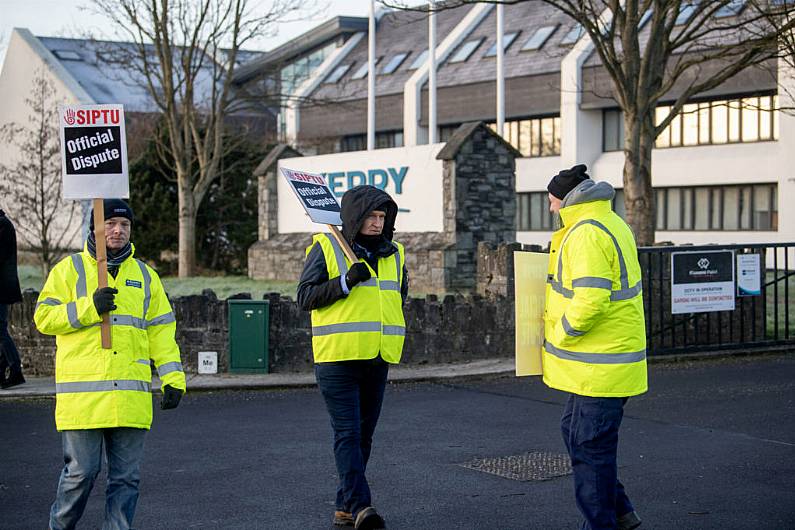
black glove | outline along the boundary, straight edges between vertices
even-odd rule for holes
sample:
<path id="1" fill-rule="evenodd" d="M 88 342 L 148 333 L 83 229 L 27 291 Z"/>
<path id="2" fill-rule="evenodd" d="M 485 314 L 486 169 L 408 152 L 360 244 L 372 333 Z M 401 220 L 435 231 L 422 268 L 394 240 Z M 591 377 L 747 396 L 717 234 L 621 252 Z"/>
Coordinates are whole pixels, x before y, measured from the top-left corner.
<path id="1" fill-rule="evenodd" d="M 117 289 L 109 287 L 104 287 L 96 290 L 93 295 L 93 300 L 97 313 L 101 315 L 117 308 L 114 302 L 114 295 L 118 293 Z"/>
<path id="2" fill-rule="evenodd" d="M 369 269 L 365 263 L 361 262 L 357 262 L 351 266 L 345 277 L 348 289 L 352 289 L 354 286 L 371 278 L 371 274 Z"/>
<path id="3" fill-rule="evenodd" d="M 183 392 L 180 390 L 176 389 L 169 385 L 165 385 L 162 390 L 163 394 L 161 402 L 161 409 L 166 410 L 173 409 L 177 407 L 181 399 Z"/>

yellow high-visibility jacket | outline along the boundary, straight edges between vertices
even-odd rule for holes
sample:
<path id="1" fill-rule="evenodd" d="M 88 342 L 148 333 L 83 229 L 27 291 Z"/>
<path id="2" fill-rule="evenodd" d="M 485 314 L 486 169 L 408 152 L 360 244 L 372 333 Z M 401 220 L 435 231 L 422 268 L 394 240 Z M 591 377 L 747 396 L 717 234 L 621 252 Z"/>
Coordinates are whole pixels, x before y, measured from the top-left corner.
<path id="1" fill-rule="evenodd" d="M 610 207 L 614 191 L 608 183 L 588 181 L 582 183 L 565 197 L 559 215 L 565 227 L 552 234 L 545 312 L 545 339 L 542 358 L 544 382 L 550 387 L 575 394 L 596 397 L 623 397 L 641 394 L 647 390 L 646 339 L 641 277 L 635 240 L 630 228 Z"/>
<path id="2" fill-rule="evenodd" d="M 41 333 L 56 336 L 56 426 L 59 431 L 68 430 L 121 427 L 150 428 L 152 419 L 151 372 L 150 360 L 154 361 L 163 386 L 168 385 L 185 392 L 186 382 L 175 337 L 176 324 L 175 317 L 158 275 L 153 269 L 131 255 L 120 266 L 116 277 L 108 276 L 108 285 L 119 290 L 114 299 L 117 309 L 110 313 L 112 349 L 102 349 L 100 327 L 101 318 L 94 307 L 93 294 L 98 286 L 97 262 L 85 249 L 60 261 L 52 270 L 39 297 L 34 316 L 35 324 Z"/>
<path id="3" fill-rule="evenodd" d="M 367 264 L 372 275 L 370 279 L 353 287 L 348 295 L 327 306 L 311 311 L 313 354 L 316 363 L 350 360 L 363 360 L 376 358 L 379 354 L 388 363 L 397 364 L 400 360 L 405 337 L 405 324 L 401 291 L 402 272 L 405 264 L 405 253 L 402 244 L 392 241 L 399 251 L 390 256 L 378 259 L 378 274 Z M 306 252 L 307 256 L 313 245 L 319 244 L 323 252 L 329 279 L 337 278 L 346 274 L 351 264 L 337 242 L 329 234 L 316 234 Z"/>

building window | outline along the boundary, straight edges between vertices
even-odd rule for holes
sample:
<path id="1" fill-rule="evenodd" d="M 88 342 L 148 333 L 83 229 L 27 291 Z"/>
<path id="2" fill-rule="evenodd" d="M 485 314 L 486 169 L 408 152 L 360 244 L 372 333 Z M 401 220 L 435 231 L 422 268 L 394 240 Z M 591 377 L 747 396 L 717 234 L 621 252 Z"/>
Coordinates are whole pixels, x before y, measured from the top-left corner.
<path id="1" fill-rule="evenodd" d="M 608 109 L 603 111 L 603 151 L 607 152 L 623 150 L 624 142 L 624 131 L 623 114 L 620 110 L 614 109 Z"/>
<path id="2" fill-rule="evenodd" d="M 338 82 L 345 74 L 349 70 L 351 66 L 350 64 L 344 65 L 337 66 L 333 72 L 329 75 L 325 82 L 325 83 L 330 84 L 334 84 Z"/>
<path id="3" fill-rule="evenodd" d="M 698 7 L 697 2 L 694 0 L 693 1 L 685 2 L 680 6 L 679 13 L 675 21 L 675 25 L 679 25 L 686 24 L 691 18 L 695 12 L 697 7 Z"/>
<path id="4" fill-rule="evenodd" d="M 352 79 L 356 80 L 364 78 L 368 74 L 369 68 L 369 61 L 365 61 L 353 75 Z M 382 58 L 383 57 L 377 57 L 375 60 L 375 67 L 379 64 Z"/>
<path id="5" fill-rule="evenodd" d="M 405 52 L 403 53 L 399 53 L 394 56 L 386 63 L 382 69 L 381 74 L 390 74 L 394 72 L 402 63 L 409 54 Z"/>
<path id="6" fill-rule="evenodd" d="M 481 37 L 477 39 L 471 40 L 464 43 L 452 57 L 450 58 L 449 63 L 455 63 L 462 62 L 466 61 L 479 46 L 483 40 Z"/>
<path id="7" fill-rule="evenodd" d="M 660 148 L 731 143 L 742 143 L 773 140 L 778 140 L 777 107 L 777 96 L 767 95 L 686 104 L 657 138 L 655 147 Z M 662 105 L 656 108 L 656 124 L 660 123 L 669 115 L 671 107 Z"/>
<path id="8" fill-rule="evenodd" d="M 503 138 L 521 153 L 525 157 L 533 157 L 556 156 L 560 155 L 560 131 L 561 127 L 559 116 L 505 121 Z M 490 123 L 489 127 L 496 132 L 496 123 Z"/>
<path id="9" fill-rule="evenodd" d="M 428 55 L 428 49 L 424 49 L 418 56 L 416 56 L 414 60 L 409 67 L 409 70 L 415 70 L 419 68 L 426 62 Z"/>
<path id="10" fill-rule="evenodd" d="M 517 208 L 516 231 L 549 231 L 553 230 L 553 217 L 549 210 L 549 203 L 548 194 L 545 190 L 544 192 L 525 192 L 517 194 Z"/>
<path id="11" fill-rule="evenodd" d="M 730 2 L 719 9 L 715 14 L 715 18 L 722 18 L 735 16 L 739 14 L 745 6 L 746 0 L 731 0 Z"/>
<path id="12" fill-rule="evenodd" d="M 439 142 L 447 142 L 453 134 L 460 126 L 460 124 L 448 124 L 439 126 L 439 131 L 438 138 Z"/>
<path id="13" fill-rule="evenodd" d="M 503 34 L 503 51 L 507 50 L 516 38 L 520 32 L 511 32 Z M 484 55 L 484 57 L 493 57 L 497 55 L 497 45 L 496 41 L 487 51 Z"/>
<path id="14" fill-rule="evenodd" d="M 570 29 L 568 33 L 564 36 L 559 45 L 570 45 L 576 43 L 585 32 L 580 24 L 576 24 L 575 26 Z"/>
<path id="15" fill-rule="evenodd" d="M 681 187 L 656 188 L 657 216 L 657 230 L 676 231 L 778 231 L 777 184 L 753 184 L 749 185 Z"/>
<path id="16" fill-rule="evenodd" d="M 378 149 L 399 147 L 403 147 L 403 135 L 402 131 L 385 131 L 383 132 L 377 132 L 375 138 L 375 148 Z M 340 141 L 339 152 L 362 151 L 367 149 L 367 134 L 358 134 L 345 136 Z"/>
<path id="17" fill-rule="evenodd" d="M 526 42 L 522 47 L 520 51 L 532 51 L 541 49 L 546 42 L 556 30 L 558 26 L 554 25 L 552 26 L 545 26 L 538 29 Z"/>

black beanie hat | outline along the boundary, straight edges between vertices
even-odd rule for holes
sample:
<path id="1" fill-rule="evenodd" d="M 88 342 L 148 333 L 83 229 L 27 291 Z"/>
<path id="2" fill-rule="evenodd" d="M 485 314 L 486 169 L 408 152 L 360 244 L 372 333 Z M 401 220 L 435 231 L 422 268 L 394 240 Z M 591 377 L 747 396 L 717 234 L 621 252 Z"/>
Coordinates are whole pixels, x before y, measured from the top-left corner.
<path id="1" fill-rule="evenodd" d="M 127 218 L 132 224 L 134 220 L 134 215 L 133 211 L 127 202 L 121 199 L 103 199 L 104 213 L 104 217 L 106 220 L 112 217 L 120 217 Z M 90 219 L 90 227 L 93 231 L 94 225 L 94 212 L 92 207 Z"/>
<path id="2" fill-rule="evenodd" d="M 579 164 L 569 169 L 560 171 L 557 175 L 552 178 L 547 187 L 548 192 L 557 198 L 562 200 L 571 191 L 582 182 L 590 178 L 586 173 L 587 167 L 583 164 Z"/>

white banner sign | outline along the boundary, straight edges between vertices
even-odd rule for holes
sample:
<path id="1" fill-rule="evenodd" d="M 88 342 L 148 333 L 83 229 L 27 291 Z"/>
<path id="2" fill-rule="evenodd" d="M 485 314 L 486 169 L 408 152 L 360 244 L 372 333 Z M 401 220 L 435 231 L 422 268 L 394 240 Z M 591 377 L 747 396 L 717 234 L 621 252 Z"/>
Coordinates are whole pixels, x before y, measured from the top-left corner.
<path id="1" fill-rule="evenodd" d="M 322 175 L 302 172 L 280 167 L 281 171 L 292 188 L 304 209 L 313 222 L 323 224 L 342 225 L 340 214 L 340 207 Z"/>
<path id="2" fill-rule="evenodd" d="M 443 228 L 443 162 L 435 157 L 445 144 L 434 144 L 409 147 L 383 149 L 284 159 L 279 161 L 278 167 L 309 174 L 319 174 L 324 178 L 333 196 L 340 200 L 345 191 L 355 186 L 365 184 L 373 185 L 386 191 L 397 203 L 399 211 L 396 221 L 396 229 L 401 232 L 441 232 Z M 292 187 L 284 178 L 277 181 L 278 199 L 278 225 L 280 233 L 309 232 L 318 231 L 316 227 L 295 200 Z"/>
<path id="3" fill-rule="evenodd" d="M 672 253 L 671 270 L 671 291 L 672 313 L 676 314 L 721 311 L 731 311 L 735 309 L 735 266 L 734 252 L 730 250 L 676 252 Z"/>
<path id="4" fill-rule="evenodd" d="M 762 294 L 761 287 L 761 267 L 759 254 L 739 254 L 737 257 L 737 292 L 738 296 L 756 296 Z"/>
<path id="5" fill-rule="evenodd" d="M 129 183 L 124 114 L 122 105 L 71 105 L 59 107 L 63 181 L 63 199 L 124 198 L 129 197 Z"/>

